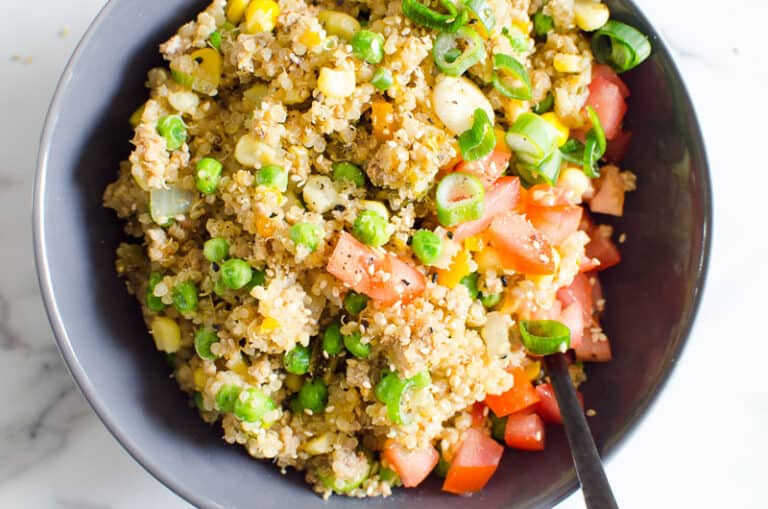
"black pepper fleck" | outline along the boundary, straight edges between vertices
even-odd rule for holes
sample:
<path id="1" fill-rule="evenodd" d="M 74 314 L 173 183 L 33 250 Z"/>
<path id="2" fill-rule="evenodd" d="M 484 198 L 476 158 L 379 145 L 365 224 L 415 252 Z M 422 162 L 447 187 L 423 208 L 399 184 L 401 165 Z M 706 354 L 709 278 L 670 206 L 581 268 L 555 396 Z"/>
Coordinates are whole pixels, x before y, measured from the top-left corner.
<path id="1" fill-rule="evenodd" d="M 217 272 L 219 271 L 219 267 L 218 263 L 214 262 L 211 263 L 211 268 L 213 272 Z"/>
<path id="2" fill-rule="evenodd" d="M 500 279 L 503 286 L 506 287 L 508 284 L 507 277 L 504 275 L 502 275 Z"/>
<path id="3" fill-rule="evenodd" d="M 454 236 L 453 233 L 454 232 L 448 231 L 447 233 L 447 237 L 452 240 Z"/>
<path id="4" fill-rule="evenodd" d="M 333 210 L 338 212 L 342 212 L 347 209 L 346 208 L 344 205 L 340 204 L 336 205 Z"/>
<path id="5" fill-rule="evenodd" d="M 433 283 L 437 283 L 438 276 L 439 275 L 435 272 L 431 274 L 431 279 Z"/>

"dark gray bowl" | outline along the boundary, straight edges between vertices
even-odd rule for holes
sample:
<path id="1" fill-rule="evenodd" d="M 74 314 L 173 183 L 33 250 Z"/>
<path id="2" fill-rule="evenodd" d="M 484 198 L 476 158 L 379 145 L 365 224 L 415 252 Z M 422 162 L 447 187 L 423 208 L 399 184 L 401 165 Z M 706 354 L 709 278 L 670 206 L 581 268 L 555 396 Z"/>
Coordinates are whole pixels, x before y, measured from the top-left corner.
<path id="1" fill-rule="evenodd" d="M 119 161 L 130 153 L 128 116 L 144 99 L 146 70 L 161 63 L 155 47 L 205 3 L 186 0 L 112 0 L 93 23 L 66 69 L 52 103 L 41 142 L 34 200 L 35 251 L 40 283 L 49 318 L 63 356 L 79 386 L 107 427 L 139 463 L 158 479 L 193 504 L 204 507 L 304 508 L 323 505 L 294 472 L 283 477 L 271 463 L 250 459 L 241 448 L 224 444 L 219 429 L 207 426 L 190 409 L 148 335 L 137 304 L 114 273 L 114 250 L 121 237 L 121 223 L 100 204 L 104 187 L 115 177 Z M 648 62 L 625 76 L 633 92 L 628 120 L 636 136 L 625 165 L 639 174 L 639 190 L 628 197 L 627 214 L 616 225 L 628 235 L 622 265 L 604 274 L 609 309 L 604 324 L 614 344 L 615 359 L 611 364 L 591 366 L 584 394 L 589 407 L 599 412 L 589 421 L 602 453 L 611 454 L 645 414 L 679 358 L 700 300 L 708 256 L 711 230 L 711 191 L 702 137 L 686 89 L 667 49 L 639 10 L 629 1 L 609 1 L 614 16 L 637 26 L 652 37 L 655 52 Z M 506 453 L 499 471 L 485 491 L 468 499 L 445 495 L 434 480 L 415 490 L 398 490 L 390 499 L 350 500 L 334 496 L 331 505 L 348 507 L 453 508 L 550 507 L 576 489 L 576 480 L 562 430 L 552 428 L 547 451 L 539 454 Z"/>

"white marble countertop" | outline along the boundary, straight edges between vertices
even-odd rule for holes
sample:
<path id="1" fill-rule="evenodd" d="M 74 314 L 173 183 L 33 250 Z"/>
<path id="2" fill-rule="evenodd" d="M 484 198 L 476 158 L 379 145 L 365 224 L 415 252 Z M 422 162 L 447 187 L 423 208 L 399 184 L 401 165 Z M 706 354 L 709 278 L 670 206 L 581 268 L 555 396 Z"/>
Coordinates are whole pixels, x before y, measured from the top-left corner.
<path id="1" fill-rule="evenodd" d="M 668 40 L 690 88 L 708 142 L 715 200 L 715 235 L 708 286 L 698 320 L 684 356 L 666 390 L 634 436 L 608 465 L 607 472 L 622 508 L 674 507 L 768 507 L 764 486 L 768 448 L 768 391 L 765 380 L 768 340 L 761 319 L 767 315 L 764 287 L 768 285 L 768 239 L 764 222 L 768 171 L 763 154 L 768 140 L 768 101 L 764 95 L 768 81 L 768 55 L 763 45 L 768 4 L 760 0 L 705 1 L 691 0 L 638 0 Z M 0 25 L 0 232 L 0 432 L 0 508 L 182 508 L 190 506 L 143 471 L 104 428 L 76 388 L 58 355 L 40 300 L 33 266 L 30 205 L 36 150 L 43 119 L 56 82 L 72 49 L 105 0 L 45 0 L 20 2 L 5 0 Z M 584 507 L 578 492 L 561 504 L 560 508 Z"/>

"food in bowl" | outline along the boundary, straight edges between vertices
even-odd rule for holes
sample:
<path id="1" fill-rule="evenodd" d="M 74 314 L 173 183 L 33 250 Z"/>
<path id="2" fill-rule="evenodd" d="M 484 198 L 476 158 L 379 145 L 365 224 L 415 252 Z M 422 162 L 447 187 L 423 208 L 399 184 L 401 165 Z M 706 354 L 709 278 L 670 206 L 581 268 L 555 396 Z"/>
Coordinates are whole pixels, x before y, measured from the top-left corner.
<path id="1" fill-rule="evenodd" d="M 571 375 L 576 386 L 586 380 L 582 362 L 610 360 L 610 345 L 598 322 L 604 306 L 597 273 L 620 262 L 610 226 L 598 225 L 588 213 L 622 215 L 625 192 L 635 188 L 635 176 L 617 166 L 632 136 L 622 126 L 629 91 L 617 73 L 638 66 L 650 53 L 649 41 L 633 28 L 610 19 L 606 5 L 586 0 L 541 2 L 484 0 L 424 5 L 412 0 L 309 4 L 300 0 L 217 0 L 159 47 L 169 66 L 148 71 L 149 98 L 132 117 L 134 150 L 104 194 L 105 205 L 115 210 L 134 240 L 118 246 L 116 267 L 138 299 L 157 348 L 168 355 L 176 380 L 208 423 L 221 422 L 226 442 L 242 444 L 252 456 L 305 471 L 307 480 L 320 494 L 389 495 L 393 486 L 417 487 L 433 470 L 445 477 L 443 490 L 460 495 L 479 491 L 491 479 L 506 446 L 532 452 L 545 448 L 545 423 L 562 421 L 539 357 L 557 352 L 572 352 Z"/>

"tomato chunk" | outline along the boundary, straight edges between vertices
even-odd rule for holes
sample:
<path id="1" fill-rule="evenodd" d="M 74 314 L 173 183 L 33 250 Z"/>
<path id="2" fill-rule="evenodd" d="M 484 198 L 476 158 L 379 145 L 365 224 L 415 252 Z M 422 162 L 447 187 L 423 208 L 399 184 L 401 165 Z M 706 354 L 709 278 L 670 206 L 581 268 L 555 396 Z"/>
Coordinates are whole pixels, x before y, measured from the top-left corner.
<path id="1" fill-rule="evenodd" d="M 514 379 L 514 384 L 512 388 L 505 392 L 499 395 L 486 395 L 485 404 L 493 411 L 496 416 L 503 417 L 530 407 L 536 404 L 540 399 L 536 391 L 526 375 L 524 369 L 520 368 L 516 368 L 511 371 Z"/>
<path id="2" fill-rule="evenodd" d="M 503 454 L 503 446 L 476 428 L 471 428 L 464 432 L 463 440 L 449 468 L 442 490 L 456 494 L 468 494 L 480 491 L 487 483 L 496 470 Z"/>
<path id="3" fill-rule="evenodd" d="M 573 349 L 577 360 L 592 362 L 606 362 L 612 360 L 612 353 L 610 344 L 607 337 L 601 332 L 593 332 L 591 327 L 585 330 L 585 336 L 579 345 Z M 595 321 L 592 325 L 596 327 L 600 324 Z"/>
<path id="4" fill-rule="evenodd" d="M 425 479 L 438 463 L 439 457 L 439 453 L 435 448 L 431 446 L 416 450 L 411 451 L 390 439 L 386 442 L 382 453 L 382 457 L 391 468 L 397 472 L 402 482 L 405 487 L 414 487 L 418 485 Z"/>
<path id="5" fill-rule="evenodd" d="M 484 231 L 489 227 L 493 219 L 507 211 L 514 209 L 517 205 L 520 198 L 521 187 L 520 182 L 518 177 L 501 177 L 495 183 L 485 194 L 485 201 L 483 214 L 480 219 L 463 223 L 457 226 L 454 230 L 454 239 L 460 241 Z"/>
<path id="6" fill-rule="evenodd" d="M 592 212 L 602 213 L 617 216 L 622 216 L 625 196 L 625 192 L 624 181 L 618 168 L 613 165 L 605 165 L 601 170 L 601 176 L 597 183 L 597 191 L 589 202 L 590 208 Z"/>
<path id="7" fill-rule="evenodd" d="M 584 323 L 588 324 L 591 320 L 593 311 L 593 301 L 592 284 L 589 278 L 597 276 L 578 273 L 574 278 L 573 282 L 567 287 L 560 288 L 557 293 L 557 298 L 565 307 L 575 302 L 580 303 L 583 314 Z"/>
<path id="8" fill-rule="evenodd" d="M 622 161 L 628 152 L 630 143 L 632 138 L 632 132 L 628 131 L 621 131 L 608 143 L 604 156 L 606 160 L 612 163 L 617 164 Z"/>
<path id="9" fill-rule="evenodd" d="M 528 414 L 515 414 L 508 416 L 504 436 L 505 443 L 510 447 L 521 450 L 530 451 L 540 451 L 545 449 L 545 427 L 544 422 L 539 415 L 534 413 Z"/>
<path id="10" fill-rule="evenodd" d="M 509 211 L 493 220 L 487 233 L 487 237 L 492 247 L 496 249 L 504 267 L 512 269 L 525 274 L 540 275 L 552 274 L 555 269 L 555 264 L 551 245 L 523 216 Z"/>
<path id="11" fill-rule="evenodd" d="M 597 259 L 600 263 L 596 266 L 581 266 L 582 271 L 591 271 L 589 270 L 602 271 L 616 265 L 620 262 L 621 258 L 620 252 L 609 236 L 605 236 L 602 230 L 597 226 L 590 226 L 586 231 L 590 239 L 585 248 L 585 254 L 590 259 Z"/>
<path id="12" fill-rule="evenodd" d="M 564 242 L 570 235 L 578 230 L 583 211 L 582 207 L 574 205 L 563 205 L 547 207 L 529 206 L 526 210 L 526 215 L 536 229 L 546 237 L 553 244 L 558 245 Z"/>
<path id="13" fill-rule="evenodd" d="M 585 323 L 583 313 L 581 302 L 575 301 L 569 305 L 564 307 L 560 313 L 558 320 L 568 327 L 570 331 L 570 344 L 571 348 L 575 348 L 581 344 L 584 334 Z"/>
<path id="14" fill-rule="evenodd" d="M 470 412 L 472 419 L 472 427 L 481 427 L 485 420 L 485 409 L 486 405 L 482 402 L 477 402 L 473 404 Z"/>
<path id="15" fill-rule="evenodd" d="M 549 383 L 538 385 L 535 389 L 540 399 L 535 408 L 535 412 L 546 422 L 562 424 L 562 416 L 555 396 L 553 387 Z M 577 396 L 582 409 L 583 407 L 583 395 L 577 390 Z"/>
<path id="16" fill-rule="evenodd" d="M 505 171 L 511 158 L 511 152 L 498 149 L 494 149 L 490 154 L 476 161 L 469 162 L 464 160 L 456 166 L 455 171 L 459 172 L 468 173 L 478 177 L 486 188 L 490 187 Z"/>
<path id="17" fill-rule="evenodd" d="M 361 243 L 348 233 L 342 232 L 327 265 L 326 270 L 355 290 L 385 304 L 391 304 L 399 300 L 406 303 L 423 292 L 426 287 L 426 280 L 423 274 L 407 263 L 393 255 L 375 250 Z"/>
<path id="18" fill-rule="evenodd" d="M 603 64 L 595 64 L 592 69 L 592 78 L 593 80 L 598 77 L 604 78 L 617 86 L 623 98 L 629 97 L 630 91 L 628 87 L 615 71 L 609 65 Z"/>
<path id="19" fill-rule="evenodd" d="M 589 86 L 589 95 L 586 102 L 586 106 L 591 106 L 595 111 L 599 118 L 607 139 L 612 140 L 621 130 L 622 121 L 627 110 L 627 106 L 623 95 L 619 86 L 613 82 L 601 76 L 593 77 L 593 79 Z"/>

